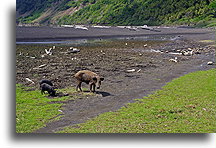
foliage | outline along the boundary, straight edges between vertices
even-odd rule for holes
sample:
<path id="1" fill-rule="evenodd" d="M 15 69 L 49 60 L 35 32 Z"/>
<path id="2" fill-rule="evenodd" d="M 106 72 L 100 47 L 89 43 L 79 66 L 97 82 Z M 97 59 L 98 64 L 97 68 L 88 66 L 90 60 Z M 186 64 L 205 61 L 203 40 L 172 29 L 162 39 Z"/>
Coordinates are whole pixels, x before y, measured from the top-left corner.
<path id="1" fill-rule="evenodd" d="M 153 94 L 143 98 L 144 99 L 139 99 L 134 103 L 130 103 L 116 112 L 110 112 L 104 113 L 95 118 L 90 120 L 85 123 L 79 124 L 73 126 L 67 127 L 62 131 L 58 131 L 61 133 L 216 133 L 216 125 L 215 118 L 216 120 L 215 104 L 216 106 L 215 97 L 215 93 L 216 89 L 215 82 L 216 82 L 215 75 L 215 69 L 207 71 L 202 71 L 191 73 L 176 79 L 169 83 L 160 90 L 157 91 Z"/>
<path id="2" fill-rule="evenodd" d="M 56 3 L 60 2 L 62 0 L 17 0 L 16 3 L 16 11 L 18 11 L 20 15 L 24 15 L 24 17 L 20 17 L 19 20 L 19 22 L 26 23 L 30 23 L 39 17 L 40 17 L 43 12 L 45 12 L 46 9 L 51 7 Z"/>
<path id="3" fill-rule="evenodd" d="M 65 24 L 97 24 L 120 25 L 142 25 L 146 24 L 150 25 L 173 24 L 195 24 L 204 19 L 209 20 L 213 17 L 215 17 L 215 11 L 213 8 L 214 3 L 207 0 L 206 1 L 188 0 L 175 1 L 171 0 L 165 0 L 167 1 L 159 0 L 147 0 L 143 1 L 139 0 L 98 0 L 95 4 L 86 6 L 75 13 L 71 15 L 65 16 L 58 23 Z"/>
<path id="4" fill-rule="evenodd" d="M 216 18 L 216 0 L 202 0 L 204 1 L 196 0 L 165 0 L 167 1 L 159 0 L 42 0 L 38 1 L 34 0 L 17 0 L 17 10 L 22 14 L 26 12 L 31 12 L 25 19 L 20 21 L 28 23 L 40 16 L 41 9 L 44 13 L 47 8 L 52 7 L 55 3 L 56 10 L 61 11 L 65 11 L 70 8 L 79 8 L 77 11 L 69 15 L 65 15 L 58 20 L 58 24 L 93 24 L 116 25 L 143 25 L 145 24 L 150 25 L 173 24 L 182 24 L 195 25 L 200 23 L 202 24 L 212 20 L 212 18 Z"/>
<path id="5" fill-rule="evenodd" d="M 43 9 L 48 8 L 52 5 L 51 4 L 62 0 L 17 0 L 16 3 L 16 10 L 21 14 L 23 14 L 30 11 L 34 11 L 32 12 L 37 11 Z"/>

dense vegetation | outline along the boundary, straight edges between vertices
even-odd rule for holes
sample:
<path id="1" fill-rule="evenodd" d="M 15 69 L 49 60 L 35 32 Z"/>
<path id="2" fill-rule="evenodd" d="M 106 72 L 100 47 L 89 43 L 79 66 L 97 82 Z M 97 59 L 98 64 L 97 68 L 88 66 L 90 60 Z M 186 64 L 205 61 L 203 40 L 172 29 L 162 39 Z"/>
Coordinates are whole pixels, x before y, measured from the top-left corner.
<path id="1" fill-rule="evenodd" d="M 78 24 L 76 23 L 85 24 L 98 24 L 121 25 L 144 25 L 142 24 L 155 25 L 167 24 L 180 23 L 189 24 L 207 20 L 212 20 L 210 19 L 216 16 L 214 9 L 211 6 L 209 0 L 202 1 L 198 0 L 183 0 L 179 1 L 175 0 L 165 0 L 167 1 L 159 0 L 144 0 L 146 1 L 140 0 L 99 0 L 93 5 L 89 5 L 78 11 L 72 15 L 68 16 L 64 16 L 59 22 L 62 24 L 66 23 L 69 24 L 73 23 Z"/>
<path id="2" fill-rule="evenodd" d="M 216 88 L 215 83 L 215 69 L 207 71 L 202 71 L 191 73 L 176 79 L 164 86 L 163 89 L 158 91 L 153 94 L 148 96 L 143 99 L 137 99 L 137 102 L 133 103 L 130 103 L 126 106 L 115 112 L 110 112 L 104 113 L 95 118 L 90 120 L 85 123 L 80 124 L 68 127 L 64 129 L 61 133 L 215 133 L 216 129 L 215 114 L 216 116 L 215 107 L 215 92 Z"/>
<path id="3" fill-rule="evenodd" d="M 49 8 L 51 8 L 53 12 L 52 15 L 48 16 L 43 20 L 39 23 L 52 19 L 55 15 L 59 15 L 59 13 L 64 11 L 71 10 L 71 13 L 62 15 L 55 23 L 62 24 L 94 24 L 117 25 L 142 25 L 146 24 L 150 25 L 173 24 L 188 24 L 192 25 L 197 24 L 205 24 L 216 19 L 216 0 L 154 0 L 38 0 L 17 0 L 17 11 L 21 14 L 26 14 L 18 20 L 24 23 L 30 23 L 34 20 L 40 16 Z"/>

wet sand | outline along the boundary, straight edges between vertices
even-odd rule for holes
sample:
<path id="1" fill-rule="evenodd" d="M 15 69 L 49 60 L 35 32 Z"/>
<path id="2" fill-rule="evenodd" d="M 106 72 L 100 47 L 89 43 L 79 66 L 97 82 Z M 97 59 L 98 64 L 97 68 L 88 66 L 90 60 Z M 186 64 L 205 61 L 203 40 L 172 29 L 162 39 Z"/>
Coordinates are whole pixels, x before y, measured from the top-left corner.
<path id="1" fill-rule="evenodd" d="M 16 40 L 17 42 L 22 41 L 55 41 L 69 39 L 81 39 L 100 38 L 104 38 L 125 37 L 146 36 L 177 35 L 181 35 L 187 38 L 187 37 L 199 40 L 201 39 L 210 40 L 215 40 L 215 34 L 214 29 L 189 28 L 179 27 L 154 27 L 150 30 L 144 29 L 131 30 L 126 28 L 113 27 L 109 28 L 100 28 L 88 27 L 88 30 L 60 27 L 18 27 L 17 25 L 16 30 Z M 207 35 L 210 34 L 212 35 Z"/>

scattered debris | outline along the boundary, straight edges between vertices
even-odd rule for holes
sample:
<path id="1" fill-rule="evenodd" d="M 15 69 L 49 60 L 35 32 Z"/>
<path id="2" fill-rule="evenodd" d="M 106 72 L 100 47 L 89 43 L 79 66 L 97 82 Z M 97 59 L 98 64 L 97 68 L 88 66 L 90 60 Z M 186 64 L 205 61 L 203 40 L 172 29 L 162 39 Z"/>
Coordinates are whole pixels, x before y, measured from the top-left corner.
<path id="1" fill-rule="evenodd" d="M 210 61 L 206 64 L 209 65 L 213 65 L 213 63 L 214 62 Z"/>
<path id="2" fill-rule="evenodd" d="M 139 73 L 141 70 L 140 68 L 137 72 Z"/>
<path id="3" fill-rule="evenodd" d="M 74 25 L 61 25 L 61 27 L 74 27 Z"/>
<path id="4" fill-rule="evenodd" d="M 76 48 L 72 47 L 71 46 L 67 53 L 75 53 L 80 52 L 80 50 Z"/>
<path id="5" fill-rule="evenodd" d="M 88 28 L 82 25 L 75 25 L 74 28 L 77 29 L 88 30 Z"/>
<path id="6" fill-rule="evenodd" d="M 75 57 L 70 60 L 76 60 L 78 58 Z"/>
<path id="7" fill-rule="evenodd" d="M 152 49 L 149 51 L 157 53 L 164 53 L 159 50 L 156 50 Z"/>
<path id="8" fill-rule="evenodd" d="M 38 67 L 41 68 L 42 68 L 46 66 L 46 64 L 43 64 Z"/>
<path id="9" fill-rule="evenodd" d="M 192 56 L 193 54 L 193 50 L 189 51 L 190 50 L 187 51 L 183 50 L 182 53 L 182 55 L 187 56 Z"/>
<path id="10" fill-rule="evenodd" d="M 182 55 L 182 53 L 175 52 L 171 52 L 168 54 L 175 55 Z"/>
<path id="11" fill-rule="evenodd" d="M 30 79 L 29 78 L 25 78 L 26 80 L 34 84 L 36 82 L 34 82 Z"/>
<path id="12" fill-rule="evenodd" d="M 35 71 L 35 69 L 39 69 L 45 67 L 46 65 L 47 64 L 43 64 L 37 67 L 33 68 Z"/>
<path id="13" fill-rule="evenodd" d="M 29 56 L 25 56 L 28 58 L 35 59 L 37 57 Z"/>
<path id="14" fill-rule="evenodd" d="M 124 28 L 126 28 L 130 30 L 131 31 L 139 31 L 137 27 L 133 26 L 124 26 Z"/>
<path id="15" fill-rule="evenodd" d="M 201 108 L 205 111 L 207 111 L 207 109 L 205 108 Z"/>
<path id="16" fill-rule="evenodd" d="M 112 26 L 101 26 L 95 25 L 97 26 L 91 26 L 94 28 L 110 28 Z"/>
<path id="17" fill-rule="evenodd" d="M 177 62 L 177 57 L 173 58 L 175 59 L 169 59 L 170 62 L 173 62 L 177 63 L 178 61 Z"/>
<path id="18" fill-rule="evenodd" d="M 50 50 L 45 49 L 45 53 L 48 55 L 52 55 L 52 51 L 51 53 L 52 48 L 48 49 Z"/>
<path id="19" fill-rule="evenodd" d="M 137 28 L 139 28 L 151 31 L 160 32 L 162 31 L 158 30 L 157 30 L 151 27 L 146 26 L 148 25 L 144 25 L 139 27 Z"/>
<path id="20" fill-rule="evenodd" d="M 133 69 L 129 69 L 131 70 L 127 70 L 127 72 L 135 72 L 137 70 Z"/>

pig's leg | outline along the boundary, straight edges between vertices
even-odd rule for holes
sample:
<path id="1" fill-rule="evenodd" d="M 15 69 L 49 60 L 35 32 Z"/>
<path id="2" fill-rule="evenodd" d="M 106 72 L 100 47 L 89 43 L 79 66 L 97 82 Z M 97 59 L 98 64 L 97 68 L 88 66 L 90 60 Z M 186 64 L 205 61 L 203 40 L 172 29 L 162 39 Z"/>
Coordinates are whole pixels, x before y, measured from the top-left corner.
<path id="1" fill-rule="evenodd" d="M 96 86 L 93 82 L 92 87 L 93 85 L 93 91 L 91 92 L 95 92 L 95 88 Z"/>
<path id="2" fill-rule="evenodd" d="M 92 83 L 90 85 L 90 92 L 95 92 L 95 85 L 96 84 Z"/>
<path id="3" fill-rule="evenodd" d="M 76 91 L 78 91 L 78 87 L 82 93 L 81 84 L 83 82 L 79 81 L 77 87 L 76 86 Z"/>
<path id="4" fill-rule="evenodd" d="M 90 92 L 92 92 L 92 84 L 90 84 Z"/>

